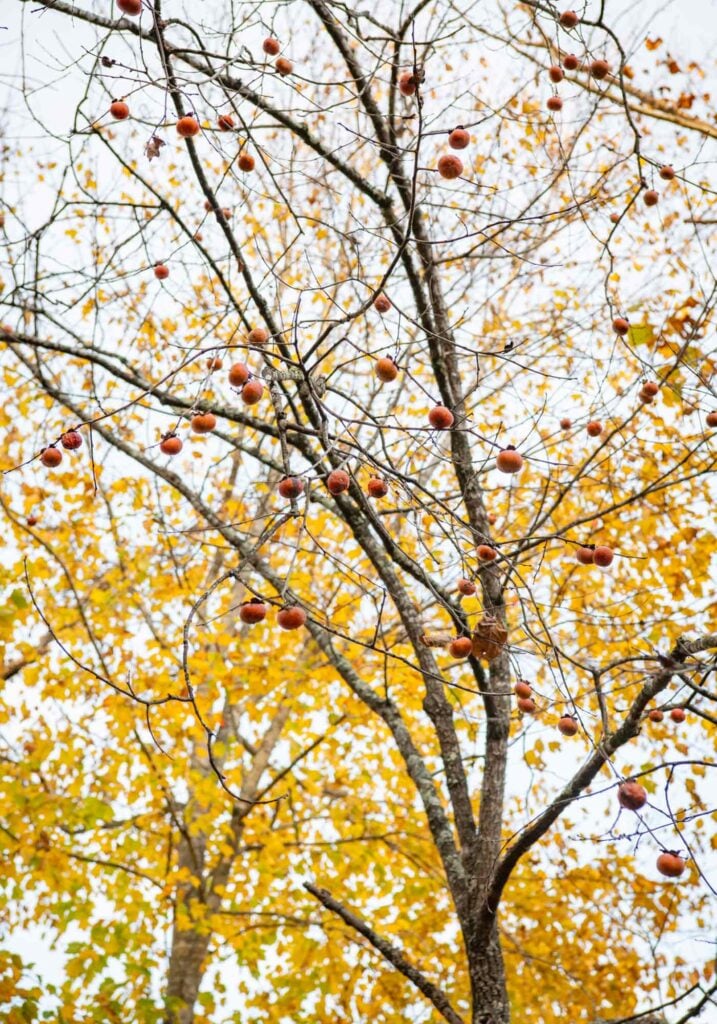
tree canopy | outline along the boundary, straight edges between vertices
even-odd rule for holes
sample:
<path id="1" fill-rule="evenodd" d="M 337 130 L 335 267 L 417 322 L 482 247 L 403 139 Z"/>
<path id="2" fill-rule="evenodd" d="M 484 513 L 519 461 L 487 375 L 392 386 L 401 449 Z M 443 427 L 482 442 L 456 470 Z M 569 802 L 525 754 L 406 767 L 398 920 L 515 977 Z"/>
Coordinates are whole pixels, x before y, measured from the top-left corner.
<path id="1" fill-rule="evenodd" d="M 321 0 L 100 0 L 11 0 L 0 198 L 2 561 L 0 572 L 1 919 L 0 996 L 11 1024 L 302 1022 L 532 1024 L 700 1020 L 714 1011 L 714 778 L 717 627 L 713 563 L 717 409 L 714 66 L 705 52 L 677 52 L 679 10 L 591 0 L 572 11 L 541 0 L 384 0 L 371 6 Z"/>

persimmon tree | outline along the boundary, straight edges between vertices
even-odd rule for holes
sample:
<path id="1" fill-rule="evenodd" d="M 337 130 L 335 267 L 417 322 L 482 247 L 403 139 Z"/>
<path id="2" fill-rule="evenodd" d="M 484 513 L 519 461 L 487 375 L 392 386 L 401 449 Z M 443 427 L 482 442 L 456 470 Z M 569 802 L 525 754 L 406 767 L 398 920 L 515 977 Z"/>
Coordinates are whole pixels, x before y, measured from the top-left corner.
<path id="1" fill-rule="evenodd" d="M 702 54 L 668 52 L 669 19 L 594 1 L 569 12 L 550 3 L 386 2 L 370 6 L 302 0 L 189 5 L 158 0 L 12 0 L 10 30 L 20 53 L 3 143 L 2 510 L 6 552 L 2 572 L 2 922 L 12 941 L 37 926 L 62 952 L 62 980 L 48 982 L 42 956 L 3 954 L 0 989 L 13 1021 L 445 1021 L 478 1024 L 696 1019 L 716 1002 L 708 934 L 715 811 L 709 797 L 714 750 L 717 613 L 711 592 L 717 405 L 712 317 L 717 287 L 708 252 L 715 220 L 714 127 Z"/>

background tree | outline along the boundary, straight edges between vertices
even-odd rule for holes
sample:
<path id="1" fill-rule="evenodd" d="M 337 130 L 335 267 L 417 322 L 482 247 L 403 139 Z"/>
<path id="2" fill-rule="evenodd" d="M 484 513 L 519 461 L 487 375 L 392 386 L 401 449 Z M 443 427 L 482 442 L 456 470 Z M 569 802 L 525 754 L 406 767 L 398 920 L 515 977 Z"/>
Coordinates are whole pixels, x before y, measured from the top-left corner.
<path id="1" fill-rule="evenodd" d="M 64 943 L 64 977 L 54 986 L 7 953 L 0 988 L 15 1019 L 199 1022 L 232 1020 L 522 1022 L 636 1020 L 649 1011 L 683 1022 L 713 1004 L 709 869 L 715 813 L 702 782 L 714 758 L 716 613 L 710 586 L 717 406 L 711 320 L 716 289 L 708 254 L 714 203 L 708 158 L 716 133 L 700 54 L 673 56 L 651 26 L 604 3 L 565 13 L 548 3 L 384 3 L 364 11 L 322 0 L 186 5 L 16 0 L 12 28 L 22 47 L 3 152 L 3 485 L 1 499 L 7 542 L 3 613 L 3 919 L 11 932 L 37 923 Z"/>

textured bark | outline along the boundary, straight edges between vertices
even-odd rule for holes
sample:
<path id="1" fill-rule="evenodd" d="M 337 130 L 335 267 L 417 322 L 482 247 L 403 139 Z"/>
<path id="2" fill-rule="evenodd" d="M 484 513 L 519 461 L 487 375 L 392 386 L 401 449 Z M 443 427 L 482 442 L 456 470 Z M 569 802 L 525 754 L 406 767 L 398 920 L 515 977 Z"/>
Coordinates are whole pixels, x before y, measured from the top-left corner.
<path id="1" fill-rule="evenodd" d="M 204 971 L 204 964 L 211 937 L 211 932 L 202 933 L 191 926 L 192 903 L 202 904 L 202 895 L 199 886 L 189 883 L 179 887 L 176 896 L 176 905 L 186 911 L 190 919 L 188 928 L 182 928 L 176 916 L 173 928 L 166 989 L 167 1013 L 166 1024 L 193 1024 L 195 1006 Z M 177 854 L 177 865 L 179 869 L 185 868 L 198 878 L 204 876 L 205 842 L 203 837 L 191 839 L 185 831 L 180 837 Z"/>
<path id="2" fill-rule="evenodd" d="M 174 930 L 167 984 L 167 1000 L 168 1010 L 165 1018 L 166 1024 L 193 1024 L 195 1015 L 194 1011 L 204 971 L 204 964 L 211 936 L 200 934 L 192 930 L 182 931 Z M 177 1009 L 173 1009 L 175 1002 L 181 1002 Z"/>
<path id="3" fill-rule="evenodd" d="M 472 1011 L 471 1024 L 510 1024 L 510 1010 L 507 993 L 504 965 L 497 924 L 493 922 L 480 953 L 470 957 L 470 970 L 472 1001 Z"/>

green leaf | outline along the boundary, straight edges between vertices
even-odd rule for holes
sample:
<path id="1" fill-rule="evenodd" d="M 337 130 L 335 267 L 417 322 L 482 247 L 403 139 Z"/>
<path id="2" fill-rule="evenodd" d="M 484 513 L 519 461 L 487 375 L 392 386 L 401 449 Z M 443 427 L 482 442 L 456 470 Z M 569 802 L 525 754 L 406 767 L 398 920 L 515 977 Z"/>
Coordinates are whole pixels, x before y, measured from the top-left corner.
<path id="1" fill-rule="evenodd" d="M 656 337 L 656 333 L 653 326 L 647 323 L 637 325 L 631 324 L 628 336 L 630 341 L 634 345 L 648 345 L 653 343 Z"/>

